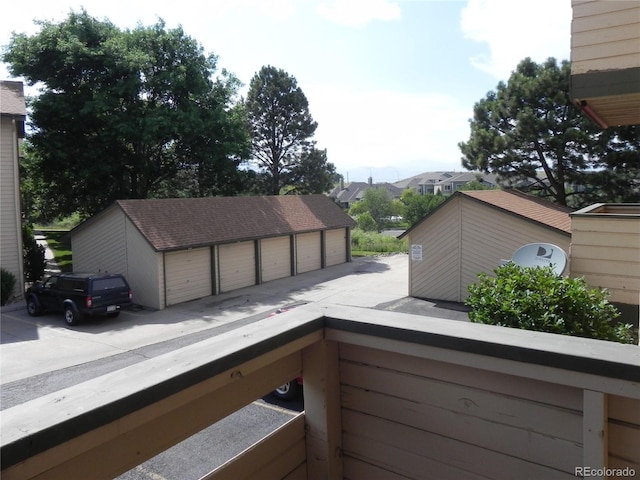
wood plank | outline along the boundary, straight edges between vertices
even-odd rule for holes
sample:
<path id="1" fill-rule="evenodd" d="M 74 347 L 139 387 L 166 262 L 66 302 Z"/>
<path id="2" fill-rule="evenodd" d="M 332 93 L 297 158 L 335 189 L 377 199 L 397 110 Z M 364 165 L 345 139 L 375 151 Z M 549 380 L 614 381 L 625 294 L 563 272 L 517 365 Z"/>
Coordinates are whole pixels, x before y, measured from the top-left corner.
<path id="1" fill-rule="evenodd" d="M 345 440 L 345 455 L 390 471 L 413 478 L 457 479 L 462 478 L 491 478 L 496 480 L 517 478 L 530 480 L 549 479 L 568 479 L 573 476 L 573 472 L 564 472 L 539 464 L 527 462 L 511 456 L 449 438 L 373 416 L 347 410 L 344 412 Z"/>
<path id="2" fill-rule="evenodd" d="M 339 355 L 338 345 L 334 342 L 321 341 L 309 346 L 303 350 L 304 388 L 304 398 L 306 421 L 307 473 L 309 480 L 333 478 L 337 479 L 342 478 L 342 450 L 340 398 L 340 383 L 338 363 Z"/>
<path id="3" fill-rule="evenodd" d="M 274 479 L 279 480 L 299 467 L 305 461 L 304 440 L 304 413 L 300 413 L 267 436 L 201 478 L 201 480 L 237 480 L 253 478 L 260 478 L 266 480 Z M 279 462 L 274 464 L 274 459 Z"/>
<path id="4" fill-rule="evenodd" d="M 591 45 L 618 41 L 628 39 L 638 38 L 640 35 L 638 32 L 638 25 L 630 24 L 631 25 L 626 25 L 583 32 L 572 35 L 571 40 L 572 56 L 573 54 L 573 49 Z"/>
<path id="5" fill-rule="evenodd" d="M 599 1 L 572 2 L 572 9 L 574 18 L 593 16 L 615 11 L 634 9 L 638 9 L 638 7 L 628 0 L 608 0 L 604 2 Z"/>
<path id="6" fill-rule="evenodd" d="M 342 344 L 340 351 L 342 360 L 376 366 L 458 384 L 478 388 L 483 388 L 498 393 L 521 397 L 555 406 L 577 411 L 582 411 L 582 390 L 565 385 L 539 381 L 526 378 L 442 362 L 414 357 L 400 353 L 381 351 L 355 345 L 348 345 Z"/>
<path id="7" fill-rule="evenodd" d="M 307 467 L 306 462 L 297 467 L 296 469 L 283 478 L 283 480 L 307 480 Z"/>
<path id="8" fill-rule="evenodd" d="M 427 405 L 431 408 L 448 410 L 461 416 L 470 416 L 497 424 L 501 424 L 517 428 L 579 443 L 582 439 L 582 416 L 579 412 L 531 401 L 527 399 L 499 394 L 489 391 L 490 385 L 485 386 L 484 390 L 389 370 L 377 367 L 370 367 L 342 362 L 340 367 L 342 384 L 355 388 L 401 398 L 420 405 Z M 478 372 L 478 376 L 482 377 L 482 372 Z"/>
<path id="9" fill-rule="evenodd" d="M 605 231 L 592 231 L 587 233 L 577 232 L 573 234 L 572 240 L 572 244 L 599 246 L 610 247 L 618 247 L 623 248 L 638 249 L 638 233 L 624 233 L 612 234 Z"/>
<path id="10" fill-rule="evenodd" d="M 365 479 L 388 480 L 411 480 L 409 477 L 402 475 L 383 469 L 354 457 L 348 456 L 344 458 L 344 480 L 360 480 Z"/>
<path id="11" fill-rule="evenodd" d="M 640 426 L 622 423 L 623 422 L 610 421 L 608 425 L 609 433 L 609 455 L 634 463 L 640 464 L 640 448 L 637 447 L 640 445 Z"/>
<path id="12" fill-rule="evenodd" d="M 387 419 L 393 423 L 443 436 L 529 462 L 547 466 L 569 473 L 573 473 L 573 468 L 582 463 L 582 446 L 578 443 L 553 437 L 548 435 L 493 422 L 425 404 L 377 393 L 347 387 L 343 387 L 343 408 L 351 410 L 356 410 L 371 416 Z M 351 431 L 344 425 L 344 432 Z"/>
<path id="13" fill-rule="evenodd" d="M 611 420 L 616 420 L 640 426 L 640 400 L 614 395 L 610 395 L 608 405 L 608 415 Z"/>
<path id="14" fill-rule="evenodd" d="M 634 8 L 634 4 L 630 2 L 626 3 L 632 7 L 627 9 L 600 13 L 601 14 L 574 18 L 572 22 L 571 29 L 572 34 L 577 34 L 581 32 L 586 32 L 603 28 L 610 28 L 623 25 L 636 24 L 638 23 L 637 7 Z"/>
<path id="15" fill-rule="evenodd" d="M 607 402 L 607 396 L 600 392 L 595 392 L 588 390 L 584 390 L 583 432 L 583 461 L 582 465 L 597 469 L 606 468 L 608 463 L 608 439 L 607 416 L 608 407 Z"/>
<path id="16" fill-rule="evenodd" d="M 636 261 L 633 255 L 625 261 L 602 260 L 598 258 L 571 258 L 571 270 L 577 272 L 582 272 L 586 274 L 595 274 L 628 279 L 627 288 L 638 290 L 640 289 L 640 261 Z M 634 252 L 640 254 L 640 248 Z"/>
<path id="17" fill-rule="evenodd" d="M 637 262 L 640 266 L 640 246 L 638 249 L 628 248 L 615 248 L 600 246 L 583 245 L 575 243 L 571 245 L 571 262 L 577 259 L 594 259 L 618 261 L 633 262 L 634 256 L 637 257 Z"/>

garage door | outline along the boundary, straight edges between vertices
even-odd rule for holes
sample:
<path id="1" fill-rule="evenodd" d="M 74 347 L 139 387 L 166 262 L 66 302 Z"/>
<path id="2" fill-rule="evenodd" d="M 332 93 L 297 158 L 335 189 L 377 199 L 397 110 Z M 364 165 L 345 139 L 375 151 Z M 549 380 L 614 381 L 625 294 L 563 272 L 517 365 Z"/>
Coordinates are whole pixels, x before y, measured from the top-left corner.
<path id="1" fill-rule="evenodd" d="M 219 245 L 220 292 L 225 292 L 249 286 L 255 285 L 256 281 L 256 272 L 255 243 L 252 241 L 221 245 Z"/>
<path id="2" fill-rule="evenodd" d="M 261 240 L 261 273 L 263 282 L 287 277 L 291 275 L 291 258 L 290 237 L 278 237 Z"/>
<path id="3" fill-rule="evenodd" d="M 297 272 L 301 273 L 321 269 L 321 236 L 320 232 L 315 232 L 313 233 L 309 233 L 296 235 L 296 250 Z"/>
<path id="4" fill-rule="evenodd" d="M 330 266 L 345 263 L 347 260 L 347 242 L 346 229 L 334 229 L 326 232 L 326 266 Z"/>
<path id="5" fill-rule="evenodd" d="M 166 302 L 167 306 L 211 295 L 212 293 L 210 247 L 166 253 L 164 258 L 166 277 L 165 281 L 166 289 Z"/>

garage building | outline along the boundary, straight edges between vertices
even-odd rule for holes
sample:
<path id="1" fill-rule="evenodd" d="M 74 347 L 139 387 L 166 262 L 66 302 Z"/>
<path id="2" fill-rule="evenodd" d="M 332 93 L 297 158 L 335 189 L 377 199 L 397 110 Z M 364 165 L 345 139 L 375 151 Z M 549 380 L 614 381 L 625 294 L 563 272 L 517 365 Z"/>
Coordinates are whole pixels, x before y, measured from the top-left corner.
<path id="1" fill-rule="evenodd" d="M 477 273 L 484 272 L 490 274 L 505 260 L 509 260 L 518 248 L 529 243 L 549 243 L 562 248 L 568 255 L 571 239 L 571 228 L 570 209 L 537 197 L 512 190 L 457 191 L 437 208 L 401 236 L 408 236 L 410 248 L 409 257 L 409 295 L 417 298 L 461 302 L 467 298 L 469 285 L 478 281 Z"/>
<path id="2" fill-rule="evenodd" d="M 356 223 L 329 198 L 323 195 L 303 196 L 263 196 L 120 200 L 71 231 L 74 271 L 123 273 L 134 290 L 134 302 L 152 308 L 161 309 L 171 305 L 351 261 L 350 231 Z"/>

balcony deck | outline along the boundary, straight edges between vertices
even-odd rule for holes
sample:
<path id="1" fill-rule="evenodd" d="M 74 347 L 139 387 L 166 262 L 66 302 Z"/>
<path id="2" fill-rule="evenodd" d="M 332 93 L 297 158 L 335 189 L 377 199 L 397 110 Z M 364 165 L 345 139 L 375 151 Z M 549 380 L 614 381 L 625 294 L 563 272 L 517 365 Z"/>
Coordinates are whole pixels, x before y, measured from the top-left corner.
<path id="1" fill-rule="evenodd" d="M 577 468 L 628 468 L 640 472 L 640 350 L 637 346 L 349 307 L 313 304 L 273 317 L 3 411 L 1 457 L 3 479 L 34 479 L 113 478 L 237 410 L 297 375 L 304 374 L 305 411 L 252 447 L 205 476 L 209 480 L 252 478 L 268 479 L 453 478 L 575 478 Z"/>

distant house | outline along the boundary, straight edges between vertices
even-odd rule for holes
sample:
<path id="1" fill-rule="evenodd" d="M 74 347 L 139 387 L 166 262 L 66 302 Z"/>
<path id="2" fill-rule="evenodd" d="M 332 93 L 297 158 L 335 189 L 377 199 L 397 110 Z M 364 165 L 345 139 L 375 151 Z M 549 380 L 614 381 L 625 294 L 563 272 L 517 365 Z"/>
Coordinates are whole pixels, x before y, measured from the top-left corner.
<path id="1" fill-rule="evenodd" d="M 365 191 L 372 188 L 381 189 L 385 189 L 389 192 L 392 199 L 398 199 L 402 193 L 403 189 L 398 187 L 394 184 L 385 182 L 383 183 L 375 183 L 375 185 L 370 177 L 368 182 L 352 182 L 345 185 L 343 182 L 329 193 L 329 197 L 333 199 L 342 207 L 346 209 L 350 208 L 355 202 L 362 200 Z"/>
<path id="2" fill-rule="evenodd" d="M 293 196 L 218 197 L 167 199 L 121 200 L 71 231 L 74 271 L 106 271 L 124 274 L 133 288 L 135 303 L 158 309 L 190 300 L 221 293 L 351 261 L 350 232 L 355 222 L 325 195 Z"/>
<path id="3" fill-rule="evenodd" d="M 409 238 L 409 295 L 414 297 L 459 302 L 466 300 L 468 285 L 477 281 L 479 272 L 490 273 L 504 261 L 509 259 L 518 248 L 526 244 L 540 242 L 554 244 L 568 253 L 571 239 L 571 221 L 569 215 L 571 209 L 557 205 L 539 198 L 512 190 L 480 190 L 476 191 L 460 191 L 453 194 L 442 204 L 401 236 Z"/>
<path id="4" fill-rule="evenodd" d="M 24 281 L 22 243 L 22 230 L 19 179 L 19 145 L 25 134 L 26 109 L 22 82 L 12 81 L 0 81 L 0 232 L 0 266 L 14 274 L 17 280 L 14 292 L 15 297 L 21 297 L 24 292 Z"/>
<path id="5" fill-rule="evenodd" d="M 463 172 L 442 171 L 438 172 L 426 172 L 394 183 L 394 185 L 403 190 L 408 189 L 412 189 L 421 195 L 430 194 L 441 194 L 445 195 L 452 194 L 464 185 L 475 180 L 479 180 L 483 184 L 490 188 L 497 187 L 497 182 L 496 175 L 492 174 L 484 174 L 477 172 Z"/>

